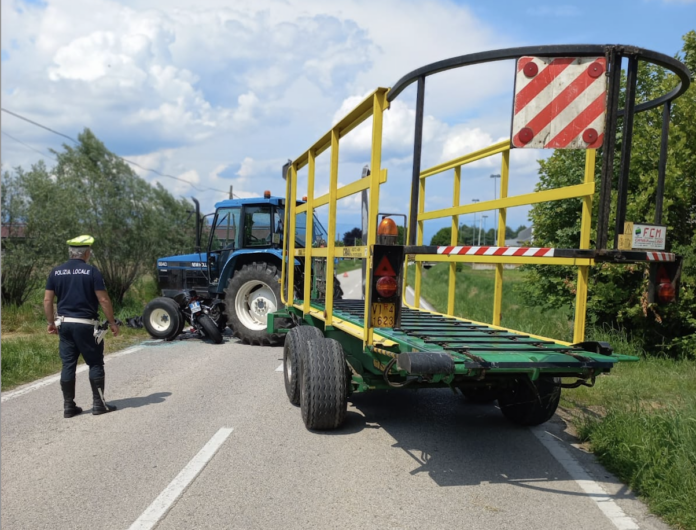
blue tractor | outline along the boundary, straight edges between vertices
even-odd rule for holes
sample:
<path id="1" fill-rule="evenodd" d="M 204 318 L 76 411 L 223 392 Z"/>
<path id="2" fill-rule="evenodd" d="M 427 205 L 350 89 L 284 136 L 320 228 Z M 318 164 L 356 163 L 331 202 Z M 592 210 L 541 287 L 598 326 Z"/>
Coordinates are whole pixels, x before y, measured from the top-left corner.
<path id="1" fill-rule="evenodd" d="M 216 203 L 212 221 L 205 221 L 209 216 L 201 217 L 199 203 L 194 199 L 196 207 L 196 247 L 194 253 L 160 258 L 157 262 L 158 281 L 162 296 L 153 300 L 146 306 L 143 316 L 143 325 L 153 337 L 172 340 L 182 332 L 187 320 L 194 324 L 194 316 L 202 334 L 216 342 L 222 342 L 222 331 L 229 325 L 233 332 L 243 343 L 263 345 L 276 344 L 283 340 L 283 335 L 267 333 L 267 316 L 281 307 L 280 277 L 282 268 L 282 253 L 285 198 L 272 196 L 267 190 L 262 198 L 234 199 L 226 200 Z M 299 214 L 296 221 L 296 246 L 305 246 L 306 226 L 306 214 Z M 316 217 L 313 224 L 314 246 L 325 246 L 328 235 Z M 295 259 L 295 277 L 299 293 L 303 284 L 303 268 L 301 259 Z M 208 230 L 206 251 L 200 250 L 204 229 Z M 341 298 L 340 282 L 334 278 L 335 297 Z M 192 309 L 199 313 L 192 316 Z"/>

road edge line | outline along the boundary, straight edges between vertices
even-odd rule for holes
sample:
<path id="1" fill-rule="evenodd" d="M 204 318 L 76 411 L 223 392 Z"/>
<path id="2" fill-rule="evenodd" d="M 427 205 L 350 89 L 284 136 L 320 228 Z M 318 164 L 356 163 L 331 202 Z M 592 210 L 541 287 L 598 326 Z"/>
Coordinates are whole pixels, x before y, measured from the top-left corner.
<path id="1" fill-rule="evenodd" d="M 130 526 L 128 530 L 149 530 L 155 527 L 159 522 L 169 511 L 180 497 L 206 466 L 233 431 L 233 428 L 221 428 L 216 433 L 146 509 L 136 521 Z"/>
<path id="2" fill-rule="evenodd" d="M 602 486 L 596 482 L 574 457 L 562 446 L 560 441 L 542 426 L 530 427 L 531 431 L 562 466 L 585 493 L 596 503 L 598 507 L 618 530 L 641 530 L 634 519 L 627 515 L 615 502 Z"/>
<path id="3" fill-rule="evenodd" d="M 11 400 L 59 381 L 60 379 L 60 373 L 51 375 L 7 392 L 3 392 L 0 398 L 0 403 L 4 403 Z M 135 345 L 128 348 L 109 354 L 104 357 L 105 363 L 113 359 L 133 353 L 144 348 L 144 345 Z M 76 375 L 88 370 L 89 367 L 85 364 L 77 366 Z"/>

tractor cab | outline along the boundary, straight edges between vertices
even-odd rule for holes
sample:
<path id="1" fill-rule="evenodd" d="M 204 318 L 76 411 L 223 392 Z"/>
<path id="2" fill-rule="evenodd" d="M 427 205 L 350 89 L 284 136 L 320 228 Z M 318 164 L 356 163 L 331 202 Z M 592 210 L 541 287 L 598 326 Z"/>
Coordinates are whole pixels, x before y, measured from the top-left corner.
<path id="1" fill-rule="evenodd" d="M 197 224 L 196 229 L 196 245 L 193 253 L 159 258 L 157 264 L 159 287 L 163 296 L 172 298 L 184 290 L 196 289 L 201 297 L 214 298 L 224 296 L 224 289 L 233 274 L 246 263 L 257 262 L 270 262 L 280 267 L 282 252 L 285 198 L 272 196 L 267 190 L 262 197 L 224 200 L 215 204 L 215 213 L 200 216 L 199 202 L 195 199 Z M 296 247 L 304 247 L 306 233 L 306 211 L 296 216 Z M 327 232 L 315 216 L 313 226 L 314 239 L 311 246 L 318 247 L 326 246 L 328 237 Z M 201 247 L 201 242 L 208 240 L 204 251 Z M 298 207 L 305 201 L 297 201 Z"/>

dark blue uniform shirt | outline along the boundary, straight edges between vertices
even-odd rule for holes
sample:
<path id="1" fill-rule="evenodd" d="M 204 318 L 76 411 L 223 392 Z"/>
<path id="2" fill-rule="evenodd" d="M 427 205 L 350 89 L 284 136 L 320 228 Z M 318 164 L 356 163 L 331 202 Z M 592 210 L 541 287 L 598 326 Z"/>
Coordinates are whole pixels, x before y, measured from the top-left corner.
<path id="1" fill-rule="evenodd" d="M 54 291 L 58 299 L 57 309 L 58 315 L 77 318 L 97 319 L 99 304 L 95 291 L 105 291 L 105 286 L 102 274 L 97 268 L 84 262 L 80 259 L 72 259 L 54 268 L 49 275 L 45 289 Z"/>

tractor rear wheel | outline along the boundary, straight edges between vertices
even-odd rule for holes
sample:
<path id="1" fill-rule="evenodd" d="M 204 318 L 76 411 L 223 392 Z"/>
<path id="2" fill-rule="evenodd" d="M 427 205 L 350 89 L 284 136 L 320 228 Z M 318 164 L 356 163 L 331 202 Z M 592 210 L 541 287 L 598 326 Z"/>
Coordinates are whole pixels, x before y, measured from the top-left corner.
<path id="1" fill-rule="evenodd" d="M 270 335 L 267 331 L 267 315 L 277 310 L 281 304 L 280 275 L 276 265 L 264 262 L 255 262 L 241 266 L 240 270 L 235 271 L 225 290 L 225 301 L 229 327 L 233 328 L 234 333 L 243 343 L 263 345 L 275 344 L 282 341 L 283 335 L 276 333 Z"/>
<path id="2" fill-rule="evenodd" d="M 324 430 L 337 428 L 343 423 L 347 410 L 347 384 L 345 355 L 339 342 L 333 339 L 310 340 L 307 345 L 307 350 L 302 358 L 301 369 L 302 380 L 300 397 L 302 417 L 307 429 L 314 430 Z"/>
<path id="3" fill-rule="evenodd" d="M 143 324 L 149 334 L 156 339 L 173 340 L 179 333 L 183 317 L 175 302 L 165 297 L 158 297 L 148 303 L 143 313 Z"/>
<path id="4" fill-rule="evenodd" d="M 527 426 L 534 426 L 544 423 L 552 418 L 559 404 L 561 393 L 561 379 L 557 377 L 540 377 L 535 381 L 517 379 L 511 388 L 502 392 L 498 399 L 500 410 L 507 419 L 516 424 Z M 536 391 L 531 386 L 535 387 Z"/>
<path id="5" fill-rule="evenodd" d="M 312 340 L 319 340 L 324 338 L 323 333 L 318 328 L 304 325 L 296 327 L 290 330 L 286 336 L 285 340 L 283 356 L 283 363 L 285 387 L 290 403 L 296 406 L 300 404 L 300 389 L 302 378 L 301 374 L 302 370 L 301 363 L 302 357 L 306 352 L 308 342 Z"/>

